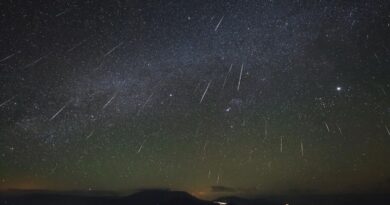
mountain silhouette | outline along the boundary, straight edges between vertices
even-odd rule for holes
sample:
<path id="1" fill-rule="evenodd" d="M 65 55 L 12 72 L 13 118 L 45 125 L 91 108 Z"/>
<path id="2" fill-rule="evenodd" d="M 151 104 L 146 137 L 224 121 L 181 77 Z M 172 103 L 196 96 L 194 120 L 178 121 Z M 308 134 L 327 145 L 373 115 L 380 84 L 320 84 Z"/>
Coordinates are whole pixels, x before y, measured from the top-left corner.
<path id="1" fill-rule="evenodd" d="M 23 191 L 24 192 L 9 192 L 0 194 L 0 204 L 15 205 L 87 205 L 215 205 L 215 203 L 207 201 L 201 200 L 185 192 L 179 191 L 157 190 L 144 190 L 125 197 L 107 196 L 97 196 L 85 195 L 82 191 L 82 195 L 69 195 L 69 192 L 62 193 L 48 192 L 44 192 L 40 193 Z"/>
<path id="2" fill-rule="evenodd" d="M 215 200 L 215 201 L 224 202 L 228 204 L 229 205 L 275 205 L 279 204 L 266 199 L 259 198 L 251 199 L 243 198 L 234 196 L 231 196 L 227 197 L 222 197 Z"/>
<path id="3" fill-rule="evenodd" d="M 0 192 L 0 205 L 215 205 L 222 204 L 216 202 L 224 202 L 228 205 L 274 205 L 291 204 L 310 205 L 314 204 L 319 205 L 343 205 L 347 204 L 360 205 L 390 205 L 390 195 L 386 193 L 382 194 L 350 194 L 328 195 L 299 195 L 271 196 L 259 198 L 254 198 L 248 199 L 234 196 L 228 197 L 222 197 L 217 199 L 212 202 L 199 199 L 185 192 L 179 191 L 157 190 L 148 190 L 140 191 L 131 195 L 122 197 L 113 195 L 109 196 L 104 196 L 105 192 L 94 192 L 90 193 L 73 191 L 72 192 L 32 191 L 14 191 L 10 192 Z"/>
<path id="4" fill-rule="evenodd" d="M 202 200 L 199 199 L 185 192 L 179 191 L 156 190 L 145 190 L 147 191 L 142 191 L 121 199 L 120 201 L 122 205 L 128 204 L 147 205 L 180 205 L 215 205 L 214 203 Z"/>

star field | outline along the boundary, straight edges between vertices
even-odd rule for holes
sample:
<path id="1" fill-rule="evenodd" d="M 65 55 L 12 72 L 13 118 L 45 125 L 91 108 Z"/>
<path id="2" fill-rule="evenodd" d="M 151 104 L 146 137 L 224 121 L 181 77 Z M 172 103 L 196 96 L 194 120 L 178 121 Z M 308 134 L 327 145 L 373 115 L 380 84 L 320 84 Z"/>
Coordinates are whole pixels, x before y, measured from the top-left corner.
<path id="1" fill-rule="evenodd" d="M 0 2 L 1 19 L 0 56 L 0 189 L 91 190 L 105 190 L 123 194 L 146 188 L 167 188 L 186 191 L 204 198 L 232 194 L 253 196 L 263 194 L 294 193 L 344 193 L 349 192 L 390 191 L 390 165 L 390 73 L 389 69 L 390 43 L 390 5 L 388 1 L 243 1 L 75 1 L 7 1 Z"/>

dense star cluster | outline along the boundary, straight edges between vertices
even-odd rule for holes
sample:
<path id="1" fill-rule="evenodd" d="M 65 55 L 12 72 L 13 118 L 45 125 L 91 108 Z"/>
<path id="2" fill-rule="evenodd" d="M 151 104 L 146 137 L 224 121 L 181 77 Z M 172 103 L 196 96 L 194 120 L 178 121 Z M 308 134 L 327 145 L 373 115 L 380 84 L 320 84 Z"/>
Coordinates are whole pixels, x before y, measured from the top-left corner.
<path id="1" fill-rule="evenodd" d="M 390 1 L 259 1 L 255 0 L 171 1 L 136 0 L 98 1 L 16 1 L 6 0 L 0 2 L 0 189 L 91 190 L 103 190 L 126 194 L 142 188 L 167 188 L 186 191 L 204 198 L 220 195 L 253 195 L 283 193 L 333 193 L 377 191 L 390 190 L 390 33 Z"/>

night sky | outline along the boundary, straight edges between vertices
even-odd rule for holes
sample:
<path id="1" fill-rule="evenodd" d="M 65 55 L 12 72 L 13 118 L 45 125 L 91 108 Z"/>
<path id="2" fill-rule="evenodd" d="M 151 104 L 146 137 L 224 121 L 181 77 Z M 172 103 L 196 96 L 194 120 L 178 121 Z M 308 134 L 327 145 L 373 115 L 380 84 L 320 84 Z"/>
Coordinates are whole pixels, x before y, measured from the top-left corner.
<path id="1" fill-rule="evenodd" d="M 86 1 L 45 1 L 33 0 L 19 1 L 1 0 L 0 8 L 0 190 L 16 189 L 72 190 L 90 191 L 101 190 L 127 194 L 139 189 L 160 188 L 183 190 L 202 198 L 224 195 L 252 196 L 266 194 L 370 192 L 390 192 L 390 1 L 288 1 L 266 0 L 154 1 L 148 0 Z"/>

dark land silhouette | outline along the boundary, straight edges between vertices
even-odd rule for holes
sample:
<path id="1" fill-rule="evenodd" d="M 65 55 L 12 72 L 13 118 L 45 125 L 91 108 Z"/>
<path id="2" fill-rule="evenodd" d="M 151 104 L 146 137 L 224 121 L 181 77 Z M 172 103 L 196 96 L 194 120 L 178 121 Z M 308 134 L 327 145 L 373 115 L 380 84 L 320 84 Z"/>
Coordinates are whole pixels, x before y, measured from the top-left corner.
<path id="1" fill-rule="evenodd" d="M 180 191 L 158 190 L 145 190 L 137 192 L 128 196 L 117 196 L 109 192 L 61 192 L 39 191 L 29 191 L 12 190 L 0 193 L 0 204 L 3 205 L 87 205 L 214 205 L 221 204 L 217 202 L 223 202 L 227 205 L 277 205 L 294 204 L 307 205 L 311 204 L 322 205 L 344 205 L 348 204 L 355 205 L 390 205 L 390 194 L 351 194 L 329 195 L 319 195 L 273 196 L 253 198 L 249 199 L 235 196 L 223 197 L 211 201 L 201 200 L 185 192 Z"/>

